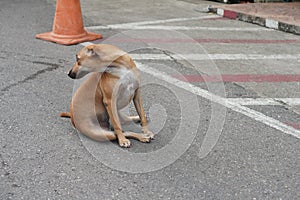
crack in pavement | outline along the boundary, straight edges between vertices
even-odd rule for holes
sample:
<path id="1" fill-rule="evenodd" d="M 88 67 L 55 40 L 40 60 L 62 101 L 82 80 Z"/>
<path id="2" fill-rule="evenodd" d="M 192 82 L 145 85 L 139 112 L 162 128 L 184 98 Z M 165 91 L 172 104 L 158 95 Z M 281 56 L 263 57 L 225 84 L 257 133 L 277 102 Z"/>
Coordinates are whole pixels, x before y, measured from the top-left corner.
<path id="1" fill-rule="evenodd" d="M 0 90 L 1 92 L 0 96 L 4 95 L 3 94 L 3 92 L 7 92 L 8 91 L 12 88 L 25 83 L 38 77 L 38 76 L 47 72 L 50 72 L 55 70 L 59 68 L 62 68 L 63 66 L 58 64 L 46 62 L 38 61 L 30 61 L 26 60 L 24 61 L 31 62 L 34 64 L 38 64 L 50 66 L 51 67 L 44 68 L 46 69 L 39 70 L 35 73 L 25 78 L 24 79 L 11 84 L 5 87 Z"/>

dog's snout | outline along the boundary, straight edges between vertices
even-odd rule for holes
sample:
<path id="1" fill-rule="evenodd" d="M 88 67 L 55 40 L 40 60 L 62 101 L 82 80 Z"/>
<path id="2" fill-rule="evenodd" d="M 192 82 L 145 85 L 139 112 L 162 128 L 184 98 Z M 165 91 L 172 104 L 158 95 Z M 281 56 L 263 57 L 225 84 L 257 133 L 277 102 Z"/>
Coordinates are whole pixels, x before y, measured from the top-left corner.
<path id="1" fill-rule="evenodd" d="M 77 78 L 76 77 L 76 73 L 74 73 L 71 69 L 68 74 L 69 77 L 73 79 Z"/>

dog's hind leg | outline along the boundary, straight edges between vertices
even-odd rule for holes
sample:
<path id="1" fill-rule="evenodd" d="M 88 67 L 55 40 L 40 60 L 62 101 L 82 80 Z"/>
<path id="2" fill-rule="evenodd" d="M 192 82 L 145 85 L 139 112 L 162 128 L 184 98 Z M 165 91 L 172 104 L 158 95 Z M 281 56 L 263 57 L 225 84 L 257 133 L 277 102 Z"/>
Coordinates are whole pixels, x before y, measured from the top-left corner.
<path id="1" fill-rule="evenodd" d="M 81 132 L 88 137 L 96 141 L 112 141 L 117 139 L 117 137 L 114 132 L 108 130 L 102 129 L 102 128 L 98 126 L 98 127 L 93 126 L 93 127 L 86 128 L 85 130 L 80 130 L 80 132 Z"/>
<path id="2" fill-rule="evenodd" d="M 132 122 L 136 123 L 140 123 L 141 121 L 139 116 L 128 116 L 120 112 L 118 112 L 119 114 L 121 124 L 131 123 Z"/>
<path id="3" fill-rule="evenodd" d="M 115 133 L 114 132 L 105 130 L 101 128 L 96 128 L 98 129 L 90 129 L 87 131 L 83 132 L 86 136 L 96 141 L 113 141 L 117 139 L 117 137 Z M 141 142 L 148 143 L 151 141 L 151 137 L 149 135 L 140 133 L 128 132 L 124 132 L 123 135 L 124 133 L 125 138 L 134 139 L 135 139 Z"/>

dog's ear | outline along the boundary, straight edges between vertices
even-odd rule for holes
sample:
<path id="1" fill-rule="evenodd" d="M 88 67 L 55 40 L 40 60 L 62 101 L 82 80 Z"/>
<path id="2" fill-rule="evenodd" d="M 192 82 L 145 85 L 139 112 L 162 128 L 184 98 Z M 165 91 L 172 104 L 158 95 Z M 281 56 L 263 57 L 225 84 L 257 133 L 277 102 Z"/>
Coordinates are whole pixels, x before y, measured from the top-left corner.
<path id="1" fill-rule="evenodd" d="M 85 50 L 87 51 L 85 52 L 88 57 L 89 55 L 89 57 L 97 55 L 98 54 L 94 51 L 93 47 L 89 47 Z"/>

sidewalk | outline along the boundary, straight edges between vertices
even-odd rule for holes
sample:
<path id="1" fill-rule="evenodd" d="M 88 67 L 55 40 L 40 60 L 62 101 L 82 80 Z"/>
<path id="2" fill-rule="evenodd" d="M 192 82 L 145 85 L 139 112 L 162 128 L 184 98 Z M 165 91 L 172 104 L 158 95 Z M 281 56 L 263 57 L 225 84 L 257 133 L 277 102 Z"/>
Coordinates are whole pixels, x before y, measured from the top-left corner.
<path id="1" fill-rule="evenodd" d="M 275 29 L 296 34 L 300 34 L 300 2 L 292 2 L 290 3 L 257 3 L 245 4 L 223 5 L 217 5 L 212 7 L 210 11 L 214 12 L 222 16 L 233 19 L 237 19 L 243 21 L 248 22 Z"/>

